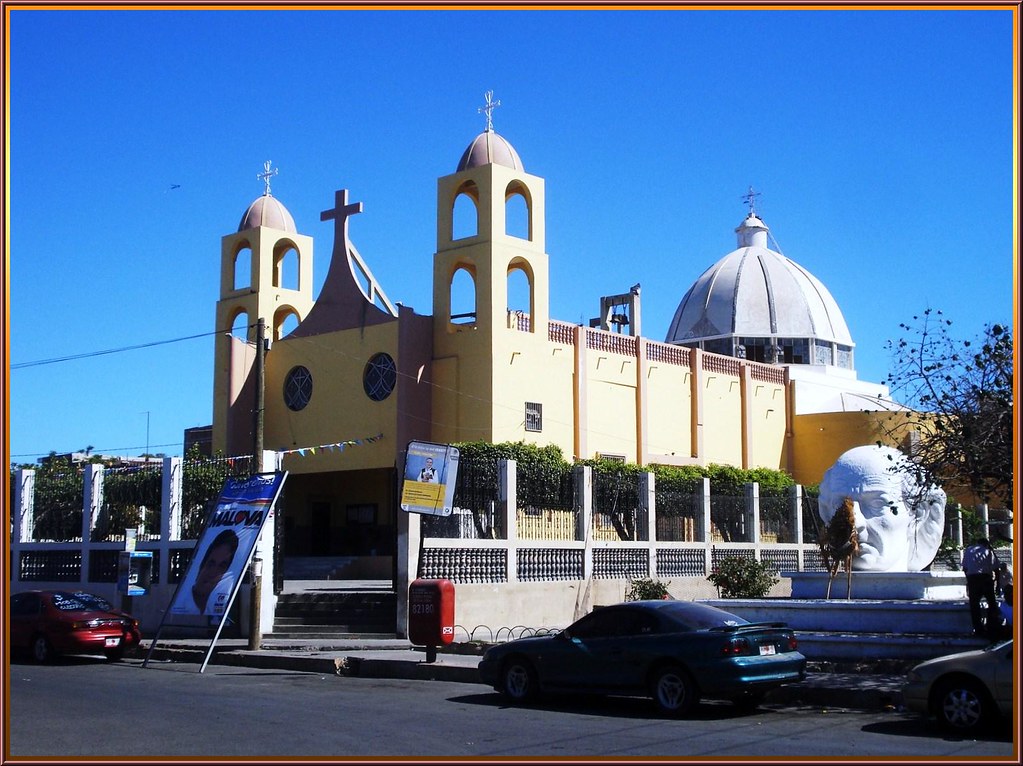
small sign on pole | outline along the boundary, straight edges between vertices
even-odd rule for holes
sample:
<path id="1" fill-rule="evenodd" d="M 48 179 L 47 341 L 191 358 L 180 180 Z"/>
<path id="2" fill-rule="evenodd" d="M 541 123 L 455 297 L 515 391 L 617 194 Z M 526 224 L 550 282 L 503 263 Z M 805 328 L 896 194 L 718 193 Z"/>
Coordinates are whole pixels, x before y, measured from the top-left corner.
<path id="1" fill-rule="evenodd" d="M 459 450 L 451 445 L 412 441 L 407 447 L 401 498 L 401 508 L 407 512 L 443 516 L 452 514 L 453 498 L 458 466 Z"/>

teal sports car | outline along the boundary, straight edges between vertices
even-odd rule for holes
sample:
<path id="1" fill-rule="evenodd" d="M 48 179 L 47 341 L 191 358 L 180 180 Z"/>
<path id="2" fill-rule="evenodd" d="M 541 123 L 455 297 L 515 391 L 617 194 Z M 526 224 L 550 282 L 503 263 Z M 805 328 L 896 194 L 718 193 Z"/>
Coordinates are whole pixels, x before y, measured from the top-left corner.
<path id="1" fill-rule="evenodd" d="M 754 709 L 763 699 L 766 692 L 783 684 L 801 681 L 805 678 L 806 659 L 797 649 L 795 633 L 782 622 L 751 623 L 731 613 L 706 604 L 676 600 L 651 600 L 626 602 L 597 609 L 556 634 L 514 640 L 490 647 L 478 664 L 481 680 L 515 703 L 526 703 L 542 693 L 572 693 L 651 697 L 662 712 L 678 717 L 690 713 L 702 698 L 727 699 L 744 708 Z"/>

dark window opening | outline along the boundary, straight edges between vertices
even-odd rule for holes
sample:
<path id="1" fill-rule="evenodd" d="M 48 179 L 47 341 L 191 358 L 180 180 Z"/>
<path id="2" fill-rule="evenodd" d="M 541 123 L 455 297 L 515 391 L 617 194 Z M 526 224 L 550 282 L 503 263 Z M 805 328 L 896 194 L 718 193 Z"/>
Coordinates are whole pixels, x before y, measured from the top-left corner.
<path id="1" fill-rule="evenodd" d="M 538 432 L 542 430 L 542 404 L 530 402 L 526 402 L 525 407 L 525 431 Z"/>

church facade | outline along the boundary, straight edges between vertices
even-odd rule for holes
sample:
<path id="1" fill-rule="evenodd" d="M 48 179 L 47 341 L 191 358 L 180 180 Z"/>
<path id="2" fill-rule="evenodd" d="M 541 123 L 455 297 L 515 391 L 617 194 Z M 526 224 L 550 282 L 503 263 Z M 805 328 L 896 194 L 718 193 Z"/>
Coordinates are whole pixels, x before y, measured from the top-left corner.
<path id="1" fill-rule="evenodd" d="M 857 381 L 853 364 L 854 344 L 834 298 L 811 274 L 767 246 L 768 229 L 753 209 L 736 230 L 738 247 L 705 272 L 683 298 L 664 341 L 642 336 L 640 288 L 600 299 L 600 316 L 587 327 L 551 318 L 544 178 L 528 173 L 513 146 L 493 130 L 488 111 L 487 126 L 466 148 L 454 173 L 437 179 L 432 316 L 390 302 L 349 235 L 350 222 L 362 207 L 337 190 L 333 207 L 320 216 L 335 223 L 330 267 L 319 295 L 312 295 L 313 239 L 298 232 L 289 211 L 266 190 L 246 211 L 236 231 L 222 238 L 217 328 L 248 328 L 244 333 L 219 333 L 215 353 L 213 450 L 229 455 L 250 454 L 255 443 L 279 453 L 289 474 L 282 513 L 284 556 L 361 559 L 363 566 L 352 576 L 389 576 L 403 513 L 399 508 L 398 479 L 410 440 L 444 443 L 475 441 L 557 444 L 567 458 L 609 457 L 643 465 L 728 465 L 786 470 L 800 483 L 815 483 L 842 451 L 880 439 L 879 421 L 894 404 L 883 387 Z"/>

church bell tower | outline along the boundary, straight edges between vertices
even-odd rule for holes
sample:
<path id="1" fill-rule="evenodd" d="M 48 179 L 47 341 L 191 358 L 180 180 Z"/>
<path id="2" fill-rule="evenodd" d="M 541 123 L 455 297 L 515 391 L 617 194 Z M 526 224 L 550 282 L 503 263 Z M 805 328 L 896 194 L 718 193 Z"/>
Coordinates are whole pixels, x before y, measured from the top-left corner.
<path id="1" fill-rule="evenodd" d="M 313 246 L 311 238 L 298 233 L 291 213 L 270 192 L 270 180 L 277 172 L 268 160 L 257 177 L 264 182 L 264 193 L 248 207 L 235 233 L 222 237 L 221 250 L 220 295 L 216 309 L 216 327 L 212 450 L 229 456 L 251 454 L 255 443 L 257 334 L 261 320 L 265 329 L 264 350 L 290 332 L 305 318 L 313 304 Z"/>
<path id="2" fill-rule="evenodd" d="M 435 406 L 435 421 L 441 431 L 435 438 L 449 441 L 499 438 L 501 429 L 494 416 L 506 380 L 496 365 L 517 347 L 537 339 L 547 342 L 549 312 L 549 267 L 545 246 L 544 179 L 528 174 L 513 146 L 493 130 L 492 111 L 499 105 L 488 91 L 482 112 L 486 114 L 486 127 L 465 149 L 455 173 L 438 179 L 437 208 L 437 251 L 434 258 L 434 372 L 463 392 L 460 396 L 448 395 L 442 383 Z"/>

